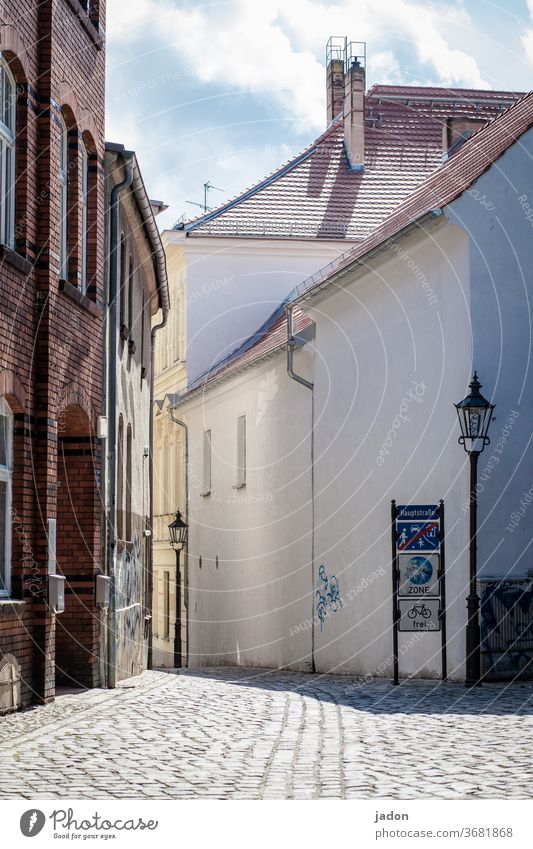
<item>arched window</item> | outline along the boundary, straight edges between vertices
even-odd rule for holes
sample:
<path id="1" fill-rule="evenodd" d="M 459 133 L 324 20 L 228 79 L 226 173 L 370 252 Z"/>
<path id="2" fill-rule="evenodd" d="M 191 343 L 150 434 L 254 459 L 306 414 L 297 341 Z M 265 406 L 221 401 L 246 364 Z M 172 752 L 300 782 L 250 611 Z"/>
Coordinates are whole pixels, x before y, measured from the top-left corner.
<path id="1" fill-rule="evenodd" d="M 11 512 L 12 490 L 13 460 L 13 415 L 10 408 L 5 399 L 0 399 L 0 597 L 9 596 L 11 588 Z"/>
<path id="2" fill-rule="evenodd" d="M 60 164 L 59 173 L 60 195 L 60 277 L 64 280 L 68 280 L 68 130 L 62 114 L 60 117 Z"/>
<path id="3" fill-rule="evenodd" d="M 15 159 L 16 103 L 16 85 L 12 74 L 6 61 L 0 52 L 0 242 L 10 247 L 14 247 Z"/>
<path id="4" fill-rule="evenodd" d="M 80 199 L 81 213 L 81 293 L 86 294 L 88 282 L 87 265 L 88 231 L 88 199 L 89 177 L 88 169 L 89 163 L 87 150 L 83 141 L 81 143 L 80 165 L 81 169 L 81 197 Z"/>
<path id="5" fill-rule="evenodd" d="M 131 425 L 128 425 L 127 430 L 126 463 L 126 539 L 131 542 L 132 539 L 132 430 Z"/>
<path id="6" fill-rule="evenodd" d="M 119 416 L 118 435 L 117 466 L 117 480 L 116 503 L 116 533 L 118 539 L 123 539 L 123 532 L 124 528 L 123 524 L 124 510 L 123 500 L 124 470 L 123 421 L 122 415 Z"/>

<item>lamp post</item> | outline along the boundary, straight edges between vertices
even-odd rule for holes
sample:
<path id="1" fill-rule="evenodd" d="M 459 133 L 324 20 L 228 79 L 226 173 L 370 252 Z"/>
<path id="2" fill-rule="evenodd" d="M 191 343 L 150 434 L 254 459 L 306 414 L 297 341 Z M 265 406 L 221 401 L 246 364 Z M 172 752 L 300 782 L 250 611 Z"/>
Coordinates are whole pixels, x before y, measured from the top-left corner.
<path id="1" fill-rule="evenodd" d="M 470 585 L 467 606 L 468 619 L 466 630 L 466 672 L 465 683 L 466 687 L 481 686 L 480 623 L 479 615 L 480 601 L 477 591 L 477 471 L 479 455 L 489 443 L 488 430 L 494 406 L 480 394 L 481 385 L 476 371 L 469 386 L 470 394 L 455 406 L 457 411 L 461 432 L 458 442 L 463 445 L 470 458 L 470 544 L 469 548 L 470 570 Z"/>
<path id="2" fill-rule="evenodd" d="M 181 668 L 181 586 L 180 563 L 180 554 L 183 548 L 187 545 L 188 537 L 188 524 L 182 520 L 180 511 L 178 510 L 173 521 L 169 525 L 170 545 L 175 550 L 176 556 L 176 607 L 175 624 L 174 647 L 174 668 Z"/>

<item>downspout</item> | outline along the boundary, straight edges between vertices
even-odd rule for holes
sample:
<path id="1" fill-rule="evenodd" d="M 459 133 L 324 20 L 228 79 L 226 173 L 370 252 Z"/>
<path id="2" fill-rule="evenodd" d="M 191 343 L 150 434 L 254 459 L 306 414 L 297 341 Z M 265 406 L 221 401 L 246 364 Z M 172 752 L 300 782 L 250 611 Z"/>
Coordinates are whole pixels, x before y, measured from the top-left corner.
<path id="1" fill-rule="evenodd" d="M 290 378 L 311 390 L 311 429 L 310 438 L 311 442 L 310 451 L 311 481 L 311 573 L 312 581 L 311 602 L 312 606 L 311 615 L 311 672 L 316 673 L 315 658 L 315 611 L 314 607 L 315 589 L 315 491 L 314 466 L 314 384 L 294 372 L 293 364 L 294 358 L 294 351 L 296 344 L 293 329 L 293 314 L 294 304 L 287 304 L 286 308 L 287 324 L 287 372 Z"/>
<path id="2" fill-rule="evenodd" d="M 108 439 L 107 445 L 108 475 L 108 510 L 107 517 L 108 531 L 107 564 L 110 580 L 110 601 L 108 617 L 108 688 L 116 688 L 116 658 L 117 654 L 116 633 L 116 564 L 115 560 L 116 540 L 116 452 L 117 426 L 116 408 L 117 358 L 117 314 L 119 227 L 120 212 L 119 207 L 119 195 L 132 184 L 134 165 L 132 153 L 124 152 L 125 166 L 125 178 L 112 188 L 110 200 L 110 245 L 108 302 L 107 307 L 108 345 L 109 350 L 107 384 Z"/>
<path id="3" fill-rule="evenodd" d="M 172 408 L 169 408 L 169 415 L 172 421 L 183 429 L 184 433 L 184 456 L 185 461 L 184 480 L 185 502 L 185 521 L 189 522 L 189 497 L 188 474 L 188 427 L 185 422 L 175 417 Z M 186 609 L 186 649 L 185 666 L 188 667 L 189 659 L 189 613 L 188 609 L 189 601 L 189 571 L 188 550 L 185 554 L 184 571 L 184 605 Z"/>
<path id="4" fill-rule="evenodd" d="M 150 406 L 149 439 L 150 452 L 149 457 L 149 510 L 150 522 L 149 555 L 148 595 L 147 606 L 151 616 L 149 621 L 148 638 L 148 650 L 147 665 L 148 669 L 153 669 L 153 578 L 154 574 L 153 559 L 153 503 L 154 499 L 153 490 L 154 465 L 153 454 L 154 408 L 154 383 L 155 361 L 155 334 L 167 324 L 169 305 L 166 300 L 162 305 L 163 315 L 161 321 L 152 327 L 151 332 L 150 357 Z"/>

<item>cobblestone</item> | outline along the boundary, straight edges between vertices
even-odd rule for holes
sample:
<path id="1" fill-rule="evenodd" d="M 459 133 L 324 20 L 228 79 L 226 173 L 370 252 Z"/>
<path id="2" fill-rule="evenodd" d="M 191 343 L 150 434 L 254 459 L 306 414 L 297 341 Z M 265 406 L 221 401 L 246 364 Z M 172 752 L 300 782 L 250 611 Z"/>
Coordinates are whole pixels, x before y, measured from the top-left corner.
<path id="1" fill-rule="evenodd" d="M 216 668 L 165 673 L 147 672 L 109 691 L 95 690 L 60 696 L 54 704 L 0 718 L 0 798 L 219 798 L 223 799 L 292 798 L 375 798 L 386 799 L 444 798 L 531 798 L 533 794 L 533 684 L 489 685 L 470 691 L 459 685 L 407 680 L 397 688 L 386 682 L 359 683 L 350 678 L 263 670 Z"/>

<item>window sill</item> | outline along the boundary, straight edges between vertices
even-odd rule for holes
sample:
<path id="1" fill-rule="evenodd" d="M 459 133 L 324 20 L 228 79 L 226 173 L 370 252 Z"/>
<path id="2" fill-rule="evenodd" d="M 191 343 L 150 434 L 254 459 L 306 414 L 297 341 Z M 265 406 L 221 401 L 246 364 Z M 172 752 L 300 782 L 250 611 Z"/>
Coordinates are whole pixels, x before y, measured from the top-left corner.
<path id="1" fill-rule="evenodd" d="M 25 600 L 24 600 L 7 597 L 0 597 L 0 611 L 4 610 L 7 606 L 15 607 L 19 608 L 27 604 Z"/>
<path id="2" fill-rule="evenodd" d="M 86 11 L 80 3 L 79 0 L 66 0 L 67 4 L 78 19 L 82 27 L 86 32 L 94 45 L 98 50 L 102 50 L 104 43 L 104 39 L 97 27 L 90 19 Z"/>
<path id="3" fill-rule="evenodd" d="M 100 317 L 100 310 L 96 303 L 90 299 L 87 295 L 82 294 L 78 289 L 66 280 L 60 278 L 59 283 L 59 288 L 60 292 L 96 317 Z"/>
<path id="4" fill-rule="evenodd" d="M 12 249 L 5 245 L 0 244 L 0 263 L 5 263 L 22 272 L 26 275 L 30 273 L 33 267 L 32 263 Z"/>

